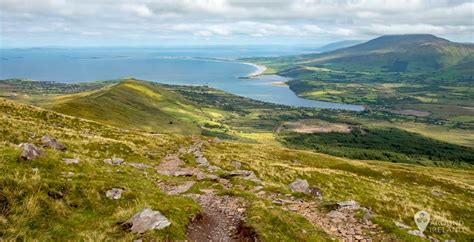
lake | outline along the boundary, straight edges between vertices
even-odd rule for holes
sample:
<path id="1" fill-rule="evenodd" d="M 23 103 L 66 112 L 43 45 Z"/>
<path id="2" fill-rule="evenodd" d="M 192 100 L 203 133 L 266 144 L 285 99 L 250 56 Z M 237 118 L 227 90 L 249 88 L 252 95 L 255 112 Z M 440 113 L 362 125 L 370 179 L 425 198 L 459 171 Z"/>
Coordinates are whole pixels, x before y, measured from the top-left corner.
<path id="1" fill-rule="evenodd" d="M 0 79 L 15 78 L 72 83 L 106 80 L 129 77 L 168 84 L 189 85 L 205 85 L 226 91 L 230 93 L 262 101 L 300 107 L 311 107 L 357 111 L 364 110 L 363 106 L 310 100 L 297 97 L 286 85 L 275 85 L 275 82 L 283 82 L 289 80 L 284 77 L 272 75 L 249 79 L 243 79 L 238 77 L 248 76 L 256 71 L 256 67 L 235 61 L 236 58 L 256 56 L 273 56 L 308 53 L 305 49 L 274 47 L 243 47 L 216 46 L 212 47 L 148 48 L 44 48 L 18 49 L 0 49 Z M 209 58 L 222 58 L 230 61 L 213 60 Z"/>

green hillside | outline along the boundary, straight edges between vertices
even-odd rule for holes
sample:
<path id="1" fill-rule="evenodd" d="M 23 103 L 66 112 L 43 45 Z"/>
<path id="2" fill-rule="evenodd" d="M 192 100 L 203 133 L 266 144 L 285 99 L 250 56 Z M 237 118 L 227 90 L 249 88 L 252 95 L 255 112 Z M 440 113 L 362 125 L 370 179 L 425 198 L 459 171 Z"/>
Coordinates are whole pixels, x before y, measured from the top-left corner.
<path id="1" fill-rule="evenodd" d="M 127 80 L 96 90 L 92 91 L 54 97 L 38 101 L 39 106 L 66 114 L 93 120 L 123 128 L 139 129 L 143 130 L 167 133 L 198 134 L 200 133 L 199 125 L 202 121 L 209 120 L 209 117 L 196 105 L 169 91 L 158 86 L 143 82 L 132 80 Z"/>
<path id="2" fill-rule="evenodd" d="M 296 61 L 301 64 L 313 66 L 323 65 L 332 66 L 349 70 L 381 70 L 391 72 L 408 72 L 429 71 L 441 69 L 453 66 L 461 62 L 474 53 L 474 45 L 456 43 L 431 35 L 394 35 L 392 36 L 382 36 L 364 43 L 350 47 L 333 51 L 328 53 L 307 55 L 300 56 Z"/>
<path id="3" fill-rule="evenodd" d="M 324 241 L 334 239 L 354 238 L 350 231 L 341 233 L 332 229 L 335 225 L 330 218 L 337 207 L 336 202 L 354 200 L 362 207 L 346 214 L 353 222 L 340 224 L 341 231 L 362 228 L 363 237 L 370 237 L 376 240 L 418 241 L 418 237 L 409 234 L 407 229 L 397 227 L 393 221 L 400 221 L 415 230 L 413 215 L 417 210 L 426 210 L 431 214 L 433 223 L 443 224 L 464 221 L 457 232 L 438 232 L 438 225 L 433 225 L 425 231 L 425 235 L 443 239 L 461 240 L 472 237 L 473 208 L 470 197 L 474 189 L 472 183 L 474 174 L 469 170 L 428 167 L 373 161 L 347 160 L 310 152 L 287 149 L 276 146 L 222 142 L 211 142 L 203 137 L 190 137 L 166 134 L 152 135 L 138 131 L 127 131 L 110 126 L 0 99 L 0 135 L 0 170 L 3 174 L 0 179 L 0 237 L 7 240 L 76 240 L 135 239 L 182 240 L 187 238 L 187 228 L 193 224 L 194 215 L 201 213 L 205 207 L 189 197 L 208 194 L 209 189 L 215 190 L 215 202 L 225 195 L 229 199 L 240 199 L 247 204 L 245 226 L 256 234 L 261 241 L 289 240 L 310 241 Z M 213 166 L 219 167 L 220 171 L 214 172 L 196 164 L 194 157 L 186 154 L 178 155 L 184 162 L 180 169 L 192 169 L 196 172 L 214 174 L 223 179 L 218 182 L 213 178 L 199 179 L 195 176 L 185 177 L 170 177 L 156 172 L 167 156 L 177 153 L 183 147 L 192 146 L 203 141 L 202 152 Z M 148 231 L 143 234 L 132 233 L 124 224 L 132 215 L 146 207 L 159 211 L 172 222 L 166 229 Z M 21 151 L 17 144 L 27 142 L 41 146 L 42 135 L 51 135 L 68 148 L 65 152 L 43 147 L 43 155 L 34 161 L 22 161 L 18 159 Z M 298 178 L 306 179 L 310 185 L 319 187 L 324 197 L 316 198 L 289 190 L 287 185 Z M 239 161 L 243 169 L 253 171 L 256 177 L 264 182 L 262 192 L 257 195 L 254 191 L 260 183 L 227 174 L 233 170 L 233 161 Z M 160 187 L 164 184 L 183 184 L 189 182 L 195 183 L 185 194 L 169 195 Z M 113 157 L 121 157 L 128 163 L 143 164 L 146 168 L 137 168 L 126 165 L 109 165 L 102 160 Z M 117 186 L 125 191 L 120 199 L 112 200 L 106 197 L 106 190 Z M 78 158 L 78 164 L 66 164 L 62 158 Z M 290 203 L 276 204 L 275 199 L 297 203 Z M 443 231 L 451 231 L 444 225 L 439 225 Z"/>

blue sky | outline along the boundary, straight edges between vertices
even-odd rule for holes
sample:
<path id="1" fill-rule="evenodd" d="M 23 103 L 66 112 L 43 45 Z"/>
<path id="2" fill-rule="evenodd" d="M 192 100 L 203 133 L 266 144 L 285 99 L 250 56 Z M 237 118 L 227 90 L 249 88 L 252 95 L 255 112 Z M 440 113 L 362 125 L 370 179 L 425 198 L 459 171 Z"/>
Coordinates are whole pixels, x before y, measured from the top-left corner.
<path id="1" fill-rule="evenodd" d="M 276 0 L 272 1 L 220 0 L 167 0 L 163 1 L 145 0 L 0 0 L 0 47 L 65 46 L 140 46 L 237 44 L 304 44 L 319 45 L 330 42 L 351 39 L 369 39 L 380 35 L 393 34 L 428 33 L 447 38 L 454 41 L 474 42 L 474 2 L 470 0 L 338 0 L 331 1 L 319 0 Z"/>

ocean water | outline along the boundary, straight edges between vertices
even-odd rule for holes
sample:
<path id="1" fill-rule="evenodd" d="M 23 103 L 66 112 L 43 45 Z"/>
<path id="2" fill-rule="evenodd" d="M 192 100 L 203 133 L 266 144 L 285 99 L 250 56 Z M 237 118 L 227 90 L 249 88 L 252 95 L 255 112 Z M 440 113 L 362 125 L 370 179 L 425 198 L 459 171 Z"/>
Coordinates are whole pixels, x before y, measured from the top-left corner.
<path id="1" fill-rule="evenodd" d="M 246 79 L 238 78 L 246 76 L 256 71 L 256 67 L 234 61 L 236 58 L 256 56 L 274 56 L 306 53 L 305 49 L 274 47 L 263 48 L 257 47 L 242 47 L 215 46 L 211 47 L 149 48 L 45 48 L 19 49 L 0 49 L 0 79 L 16 78 L 73 83 L 114 79 L 128 77 L 169 84 L 192 85 L 205 85 L 216 88 L 238 95 L 258 100 L 298 107 L 312 107 L 358 111 L 363 110 L 363 106 L 316 101 L 297 97 L 287 86 L 275 85 L 275 82 L 287 81 L 285 77 L 273 75 L 258 78 Z"/>

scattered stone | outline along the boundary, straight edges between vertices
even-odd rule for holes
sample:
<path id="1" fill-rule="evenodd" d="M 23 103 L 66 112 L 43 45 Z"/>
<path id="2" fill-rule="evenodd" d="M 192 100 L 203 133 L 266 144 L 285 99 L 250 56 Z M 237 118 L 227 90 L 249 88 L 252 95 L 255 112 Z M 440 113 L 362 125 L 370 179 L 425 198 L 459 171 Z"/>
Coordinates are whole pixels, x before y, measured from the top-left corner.
<path id="1" fill-rule="evenodd" d="M 243 178 L 244 179 L 252 181 L 259 184 L 264 184 L 263 181 L 262 181 L 257 177 L 253 171 L 245 170 L 235 170 L 228 173 L 231 176 L 239 176 Z"/>
<path id="2" fill-rule="evenodd" d="M 309 186 L 309 193 L 312 197 L 316 198 L 320 198 L 322 197 L 321 190 L 320 188 L 315 186 L 311 186 L 310 188 Z"/>
<path id="3" fill-rule="evenodd" d="M 131 226 L 130 230 L 135 233 L 143 233 L 146 231 L 155 229 L 159 230 L 169 226 L 172 223 L 158 211 L 154 211 L 149 208 L 147 208 L 137 213 L 124 223 Z"/>
<path id="4" fill-rule="evenodd" d="M 346 201 L 338 202 L 337 205 L 342 208 L 357 209 L 360 207 L 358 203 L 356 201 L 350 200 L 351 201 Z"/>
<path id="5" fill-rule="evenodd" d="M 46 135 L 41 138 L 41 142 L 43 143 L 44 147 L 48 147 L 57 150 L 62 151 L 66 150 L 66 146 L 59 142 L 54 138 L 48 135 Z"/>
<path id="6" fill-rule="evenodd" d="M 22 151 L 20 155 L 19 160 L 23 161 L 30 160 L 35 160 L 42 155 L 43 155 L 43 152 L 36 146 L 32 144 L 28 143 L 22 143 L 18 146 L 22 149 Z"/>
<path id="7" fill-rule="evenodd" d="M 106 191 L 106 196 L 110 199 L 116 200 L 121 198 L 121 195 L 124 190 L 119 188 L 113 188 L 110 190 Z"/>
<path id="8" fill-rule="evenodd" d="M 120 158 L 117 158 L 113 157 L 115 158 L 105 159 L 104 158 L 104 162 L 108 164 L 117 165 L 122 165 L 120 164 L 124 163 L 124 159 Z"/>
<path id="9" fill-rule="evenodd" d="M 445 197 L 442 193 L 434 190 L 430 192 L 432 193 L 431 194 L 439 198 L 444 199 Z"/>
<path id="10" fill-rule="evenodd" d="M 184 193 L 188 191 L 195 183 L 194 181 L 189 181 L 179 185 L 175 185 L 169 184 L 162 182 L 157 182 L 156 185 L 164 192 L 169 195 L 176 195 Z"/>
<path id="11" fill-rule="evenodd" d="M 36 175 L 38 174 L 39 170 L 38 168 L 32 168 L 32 172 Z"/>
<path id="12" fill-rule="evenodd" d="M 80 159 L 79 161 L 79 158 L 63 158 L 62 160 L 67 164 L 75 164 L 79 163 Z"/>
<path id="13" fill-rule="evenodd" d="M 408 231 L 407 232 L 407 233 L 413 235 L 418 236 L 423 238 L 427 237 L 420 231 L 418 230 L 410 230 Z"/>
<path id="14" fill-rule="evenodd" d="M 219 180 L 219 176 L 211 174 L 209 174 L 205 177 L 208 179 L 214 181 L 218 181 Z"/>
<path id="15" fill-rule="evenodd" d="M 221 170 L 221 168 L 217 166 L 210 165 L 206 168 L 210 171 L 213 172 L 220 170 Z"/>
<path id="16" fill-rule="evenodd" d="M 301 161 L 300 161 L 296 159 L 291 161 L 293 162 L 291 163 L 296 164 L 301 164 Z"/>
<path id="17" fill-rule="evenodd" d="M 125 165 L 133 167 L 137 169 L 145 169 L 152 168 L 152 166 L 146 164 L 138 163 L 127 163 L 129 162 L 125 163 Z"/>
<path id="18" fill-rule="evenodd" d="M 230 164 L 232 166 L 239 170 L 241 167 L 241 163 L 237 161 L 231 161 Z"/>
<path id="19" fill-rule="evenodd" d="M 309 184 L 308 184 L 307 180 L 301 179 L 296 179 L 296 180 L 288 185 L 290 189 L 294 192 L 299 192 L 303 193 L 310 194 Z"/>
<path id="20" fill-rule="evenodd" d="M 401 228 L 408 229 L 411 227 L 399 221 L 393 221 L 396 226 Z"/>
<path id="21" fill-rule="evenodd" d="M 208 165 L 209 167 L 209 163 L 207 159 L 201 155 L 199 155 L 195 157 L 196 159 L 196 161 L 199 165 L 207 167 Z"/>

